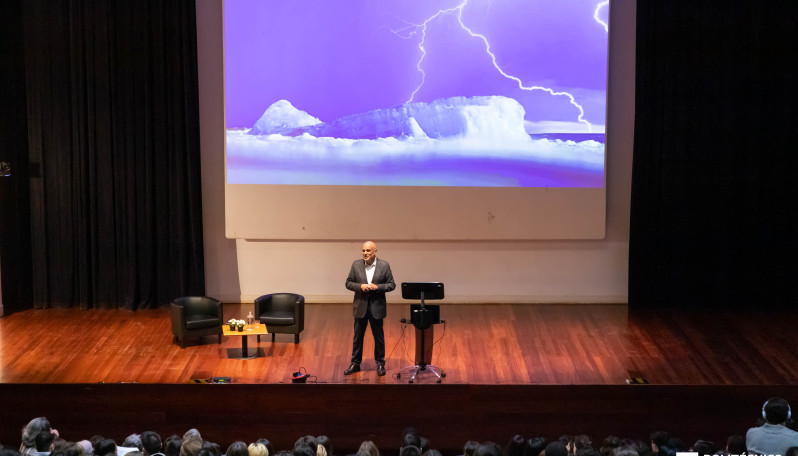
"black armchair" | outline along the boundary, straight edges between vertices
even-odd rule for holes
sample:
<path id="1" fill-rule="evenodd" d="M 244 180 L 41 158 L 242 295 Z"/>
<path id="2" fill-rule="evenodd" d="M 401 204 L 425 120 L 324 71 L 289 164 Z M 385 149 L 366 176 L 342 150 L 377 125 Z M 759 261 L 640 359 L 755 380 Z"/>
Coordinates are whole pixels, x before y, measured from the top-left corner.
<path id="1" fill-rule="evenodd" d="M 172 330 L 173 334 L 173 341 L 179 341 L 181 348 L 185 348 L 185 338 L 190 337 L 200 337 L 210 335 L 218 335 L 218 343 L 221 343 L 222 327 L 222 302 L 213 298 L 201 296 L 193 296 L 173 299 L 170 304 Z"/>
<path id="2" fill-rule="evenodd" d="M 275 342 L 275 333 L 288 334 L 294 334 L 294 343 L 298 345 L 299 339 L 299 334 L 304 330 L 304 308 L 305 301 L 304 296 L 292 293 L 276 293 L 261 296 L 255 300 L 254 309 L 255 318 L 259 320 L 261 324 L 265 324 L 269 333 L 272 335 L 272 342 Z M 260 341 L 260 335 L 257 340 Z"/>

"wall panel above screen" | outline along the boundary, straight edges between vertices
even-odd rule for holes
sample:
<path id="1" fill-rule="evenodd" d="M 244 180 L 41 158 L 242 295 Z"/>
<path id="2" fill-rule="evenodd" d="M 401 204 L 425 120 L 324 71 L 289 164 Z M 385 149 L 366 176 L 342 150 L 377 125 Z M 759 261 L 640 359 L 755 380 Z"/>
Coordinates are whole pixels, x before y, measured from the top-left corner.
<path id="1" fill-rule="evenodd" d="M 257 239 L 596 239 L 605 236 L 605 135 L 608 2 L 577 0 L 339 0 L 229 0 L 225 2 L 226 215 L 227 237 Z"/>

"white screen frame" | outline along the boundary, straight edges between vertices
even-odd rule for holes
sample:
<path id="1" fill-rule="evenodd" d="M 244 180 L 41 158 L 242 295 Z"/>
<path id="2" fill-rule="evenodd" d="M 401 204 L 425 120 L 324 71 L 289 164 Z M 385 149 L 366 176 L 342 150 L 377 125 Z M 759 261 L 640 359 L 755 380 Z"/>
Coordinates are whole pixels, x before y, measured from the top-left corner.
<path id="1" fill-rule="evenodd" d="M 274 240 L 356 240 L 361 239 L 414 241 L 437 240 L 553 240 L 605 239 L 606 230 L 607 144 L 609 137 L 605 142 L 603 186 L 599 188 L 523 187 L 428 187 L 360 186 L 272 185 L 227 184 L 227 155 L 225 142 L 225 232 L 228 239 Z M 607 67 L 609 87 L 609 50 Z M 607 90 L 607 107 L 611 94 Z"/>

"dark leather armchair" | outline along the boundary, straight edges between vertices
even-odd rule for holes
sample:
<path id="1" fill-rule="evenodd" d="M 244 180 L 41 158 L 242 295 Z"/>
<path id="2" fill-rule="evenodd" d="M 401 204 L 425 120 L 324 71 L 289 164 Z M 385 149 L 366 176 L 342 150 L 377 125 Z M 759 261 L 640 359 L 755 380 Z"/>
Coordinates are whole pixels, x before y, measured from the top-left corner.
<path id="1" fill-rule="evenodd" d="M 275 342 L 275 333 L 288 334 L 294 334 L 294 342 L 296 345 L 299 341 L 299 334 L 304 330 L 304 308 L 305 301 L 304 296 L 291 293 L 277 293 L 261 296 L 255 300 L 254 309 L 254 315 L 261 323 L 266 325 L 268 331 L 272 336 L 272 342 Z M 257 340 L 260 341 L 260 335 Z"/>
<path id="2" fill-rule="evenodd" d="M 185 348 L 185 339 L 214 335 L 218 335 L 218 343 L 221 343 L 222 327 L 222 302 L 213 298 L 201 296 L 192 296 L 190 297 L 180 297 L 171 301 L 170 306 L 173 341 L 179 341 L 181 348 Z"/>

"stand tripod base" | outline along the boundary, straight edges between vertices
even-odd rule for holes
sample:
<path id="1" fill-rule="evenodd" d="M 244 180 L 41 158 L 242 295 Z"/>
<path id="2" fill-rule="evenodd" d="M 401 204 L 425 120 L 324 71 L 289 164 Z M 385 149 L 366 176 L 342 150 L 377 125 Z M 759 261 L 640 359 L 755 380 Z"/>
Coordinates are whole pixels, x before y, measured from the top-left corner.
<path id="1" fill-rule="evenodd" d="M 403 376 L 409 376 L 408 383 L 413 384 L 418 374 L 422 372 L 428 371 L 434 374 L 437 378 L 436 383 L 442 383 L 442 378 L 446 376 L 445 371 L 437 366 L 424 364 L 415 364 L 401 369 L 396 375 L 396 379 L 402 379 Z"/>

